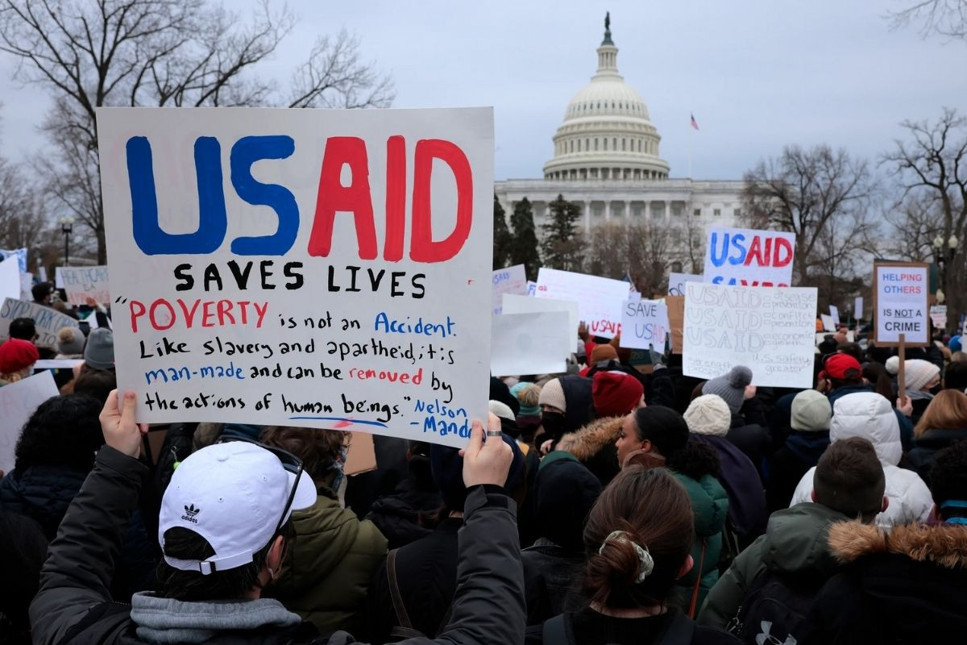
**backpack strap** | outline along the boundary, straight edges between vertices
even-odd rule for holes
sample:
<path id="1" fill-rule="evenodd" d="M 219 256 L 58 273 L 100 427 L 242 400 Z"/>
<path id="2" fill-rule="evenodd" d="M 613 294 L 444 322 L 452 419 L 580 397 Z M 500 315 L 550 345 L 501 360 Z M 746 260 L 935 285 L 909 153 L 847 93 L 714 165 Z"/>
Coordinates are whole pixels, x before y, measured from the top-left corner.
<path id="1" fill-rule="evenodd" d="M 700 588 L 700 584 L 703 576 L 704 561 L 706 550 L 706 540 L 703 538 L 698 568 L 688 613 L 689 618 L 694 619 L 698 608 L 697 603 Z"/>
<path id="2" fill-rule="evenodd" d="M 569 638 L 569 631 L 566 627 L 564 614 L 560 614 L 545 621 L 542 628 L 542 641 L 543 645 L 572 645 L 572 639 Z"/>
<path id="3" fill-rule="evenodd" d="M 398 624 L 391 633 L 391 635 L 409 637 L 424 636 L 422 633 L 414 629 L 410 620 L 399 588 L 396 567 L 396 558 L 398 549 L 393 549 L 388 552 L 387 557 L 386 567 L 389 589 Z"/>

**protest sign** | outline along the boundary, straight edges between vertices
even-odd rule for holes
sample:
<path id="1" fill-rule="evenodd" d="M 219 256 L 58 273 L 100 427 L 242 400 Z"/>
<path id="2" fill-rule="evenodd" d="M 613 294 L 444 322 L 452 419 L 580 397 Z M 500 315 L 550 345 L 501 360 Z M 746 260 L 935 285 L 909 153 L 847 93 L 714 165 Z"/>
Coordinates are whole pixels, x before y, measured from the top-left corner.
<path id="1" fill-rule="evenodd" d="M 0 470 L 9 473 L 15 466 L 15 448 L 23 427 L 39 406 L 50 398 L 59 394 L 51 372 L 44 371 L 25 379 L 0 387 L 0 446 Z"/>
<path id="2" fill-rule="evenodd" d="M 527 281 L 526 295 L 531 296 L 535 296 L 537 288 L 537 283 L 533 281 Z"/>
<path id="3" fill-rule="evenodd" d="M 20 278 L 21 292 L 20 299 L 27 300 L 33 299 L 32 298 L 33 274 L 29 273 L 21 273 Z"/>
<path id="4" fill-rule="evenodd" d="M 753 384 L 767 386 L 805 388 L 812 387 L 815 347 L 814 341 L 817 294 L 816 288 L 778 288 L 768 289 L 695 283 L 687 283 L 685 300 L 683 352 L 683 373 L 687 376 L 709 379 L 726 374 L 736 365 L 747 365 L 753 373 Z"/>
<path id="5" fill-rule="evenodd" d="M 664 351 L 669 325 L 668 311 L 664 302 L 634 298 L 624 303 L 622 311 L 620 347 L 642 349 L 654 348 L 660 352 Z"/>
<path id="6" fill-rule="evenodd" d="M 613 339 L 620 329 L 622 304 L 627 300 L 629 293 L 629 286 L 627 282 L 572 272 L 541 268 L 538 275 L 536 297 L 563 300 L 571 300 L 577 302 L 580 321 L 586 323 L 590 335 Z"/>
<path id="7" fill-rule="evenodd" d="M 63 327 L 78 327 L 78 321 L 50 308 L 21 300 L 10 298 L 6 298 L 0 306 L 0 339 L 7 339 L 10 323 L 17 318 L 26 317 L 34 320 L 38 337 L 36 341 L 37 346 L 56 347 L 57 339 L 57 332 Z"/>
<path id="8" fill-rule="evenodd" d="M 0 249 L 0 262 L 9 258 L 16 258 L 21 273 L 28 273 L 27 260 L 27 248 L 21 248 L 19 249 L 12 249 L 8 250 Z"/>
<path id="9" fill-rule="evenodd" d="M 704 282 L 704 276 L 700 275 L 671 272 L 669 276 L 668 295 L 675 296 L 684 296 L 685 282 Z"/>
<path id="10" fill-rule="evenodd" d="M 97 117 L 119 387 L 137 390 L 140 422 L 211 421 L 293 425 L 363 431 L 458 446 L 466 444 L 472 418 L 486 419 L 490 360 L 493 149 L 492 109 L 416 110 L 152 109 L 102 108 Z"/>
<path id="11" fill-rule="evenodd" d="M 704 281 L 714 284 L 749 286 L 789 286 L 792 281 L 793 260 L 795 245 L 795 235 L 791 233 L 734 228 L 713 227 L 708 229 L 704 270 Z"/>
<path id="12" fill-rule="evenodd" d="M 863 318 L 863 296 L 857 296 L 854 301 L 854 319 L 858 321 Z"/>
<path id="13" fill-rule="evenodd" d="M 569 357 L 574 352 L 576 344 L 579 320 L 578 315 L 578 306 L 576 302 L 564 300 L 557 300 L 546 298 L 537 298 L 508 294 L 504 294 L 503 299 L 503 314 L 516 314 L 550 312 L 565 311 L 568 315 L 569 333 L 561 341 L 561 351 L 559 356 L 563 358 Z"/>
<path id="14" fill-rule="evenodd" d="M 900 339 L 900 335 L 904 333 L 906 346 L 929 344 L 928 296 L 929 297 L 928 265 L 921 263 L 874 263 L 874 339 L 877 346 L 898 346 Z"/>
<path id="15" fill-rule="evenodd" d="M 347 450 L 346 458 L 344 466 L 344 472 L 348 477 L 377 469 L 377 464 L 374 441 L 372 434 L 357 431 L 352 433 L 351 442 Z"/>
<path id="16" fill-rule="evenodd" d="M 832 316 L 825 314 L 820 314 L 820 316 L 824 330 L 828 332 L 834 332 L 837 330 Z"/>
<path id="17" fill-rule="evenodd" d="M 516 376 L 526 374 L 560 373 L 566 370 L 566 355 L 561 354 L 562 340 L 571 336 L 568 329 L 569 319 L 568 313 L 561 311 L 535 313 L 507 314 L 494 317 L 492 330 L 491 353 L 491 373 L 495 376 Z"/>
<path id="18" fill-rule="evenodd" d="M 829 307 L 830 315 L 834 328 L 834 329 L 838 329 L 841 321 L 839 316 L 838 307 L 831 305 Z"/>
<path id="19" fill-rule="evenodd" d="M 945 329 L 947 322 L 947 305 L 932 305 L 929 310 L 929 316 L 934 327 L 938 329 Z"/>
<path id="20" fill-rule="evenodd" d="M 527 295 L 528 285 L 526 278 L 524 265 L 516 265 L 508 268 L 494 270 L 492 280 L 492 311 L 493 315 L 500 315 L 502 311 L 503 294 Z"/>
<path id="21" fill-rule="evenodd" d="M 664 298 L 669 320 L 669 331 L 671 338 L 671 350 L 673 354 L 682 354 L 683 337 L 684 315 L 684 296 L 669 296 Z"/>
<path id="22" fill-rule="evenodd" d="M 16 258 L 8 258 L 0 262 L 0 298 L 7 298 L 20 299 L 22 292 L 21 273 Z"/>
<path id="23" fill-rule="evenodd" d="M 86 304 L 88 298 L 92 298 L 99 303 L 110 303 L 109 278 L 109 272 L 107 266 L 94 266 L 90 267 L 56 267 L 57 284 L 65 289 L 69 302 L 74 305 Z"/>

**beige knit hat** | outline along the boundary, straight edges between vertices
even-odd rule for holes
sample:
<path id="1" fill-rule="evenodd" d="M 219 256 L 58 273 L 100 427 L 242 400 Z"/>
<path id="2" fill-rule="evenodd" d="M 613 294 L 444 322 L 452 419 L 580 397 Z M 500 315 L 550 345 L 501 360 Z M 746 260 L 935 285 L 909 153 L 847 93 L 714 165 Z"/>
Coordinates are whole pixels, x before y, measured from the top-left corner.
<path id="1" fill-rule="evenodd" d="M 732 416 L 729 406 L 720 396 L 713 394 L 707 394 L 695 398 L 688 407 L 683 416 L 691 432 L 704 435 L 725 436 L 730 428 Z"/>

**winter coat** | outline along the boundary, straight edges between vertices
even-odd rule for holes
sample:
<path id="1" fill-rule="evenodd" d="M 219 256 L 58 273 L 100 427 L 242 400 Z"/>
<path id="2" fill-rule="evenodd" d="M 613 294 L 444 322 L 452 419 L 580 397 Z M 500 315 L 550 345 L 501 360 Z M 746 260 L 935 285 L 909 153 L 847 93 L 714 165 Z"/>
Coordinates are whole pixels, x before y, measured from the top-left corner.
<path id="1" fill-rule="evenodd" d="M 528 625 L 538 624 L 569 609 L 575 609 L 580 598 L 579 591 L 585 563 L 585 553 L 565 549 L 544 538 L 539 538 L 533 546 L 522 550 L 521 557 L 524 570 L 525 594 L 527 603 Z"/>
<path id="2" fill-rule="evenodd" d="M 910 450 L 913 446 L 913 435 L 914 425 L 910 418 L 906 417 L 903 413 L 898 410 L 894 409 L 894 413 L 897 418 L 899 426 L 902 449 L 905 452 Z M 875 392 L 875 387 L 871 384 L 860 384 L 858 385 L 846 385 L 835 389 L 827 395 L 830 403 L 831 407 L 835 406 L 835 402 L 844 396 L 851 394 L 864 392 L 869 393 Z"/>
<path id="3" fill-rule="evenodd" d="M 767 474 L 766 493 L 768 508 L 771 512 L 789 507 L 796 487 L 804 474 L 811 468 L 817 465 L 819 459 L 830 443 L 829 430 L 822 431 L 792 431 L 786 438 L 784 445 L 775 452 L 767 461 L 766 469 Z"/>
<path id="4" fill-rule="evenodd" d="M 311 623 L 300 621 L 273 599 L 236 602 L 180 602 L 141 594 L 132 606 L 111 602 L 106 588 L 114 572 L 114 554 L 118 551 L 123 526 L 137 505 L 139 490 L 147 468 L 143 464 L 107 446 L 99 451 L 93 471 L 72 504 L 50 548 L 41 576 L 41 589 L 30 606 L 34 644 L 49 645 L 56 643 L 129 643 L 188 642 L 189 635 L 213 644 L 266 643 L 312 643 L 338 645 L 354 642 L 345 631 L 320 639 Z M 437 643 L 450 645 L 521 642 L 525 627 L 523 584 L 514 516 L 515 504 L 496 486 L 477 486 L 470 489 L 465 506 L 466 518 L 459 536 L 459 563 L 456 574 L 457 593 L 454 600 L 450 622 L 440 640 L 416 638 L 403 641 L 411 645 Z M 139 626 L 133 617 L 154 610 L 152 633 L 134 631 Z"/>
<path id="5" fill-rule="evenodd" d="M 565 634 L 570 633 L 571 638 L 563 643 L 546 641 L 543 637 L 543 625 L 528 626 L 525 645 L 564 645 L 569 642 L 584 645 L 662 645 L 666 643 L 677 645 L 737 645 L 741 642 L 733 636 L 720 630 L 694 625 L 690 640 L 662 637 L 670 622 L 674 620 L 689 620 L 679 615 L 679 609 L 671 608 L 666 613 L 642 618 L 618 618 L 604 615 L 589 608 L 576 612 L 563 614 Z"/>
<path id="6" fill-rule="evenodd" d="M 720 466 L 719 481 L 728 494 L 729 501 L 728 516 L 731 526 L 739 536 L 743 544 L 747 544 L 759 536 L 765 531 L 768 515 L 764 490 L 759 474 L 749 458 L 733 444 L 724 437 L 692 432 L 691 436 L 712 446 L 718 455 Z"/>
<path id="7" fill-rule="evenodd" d="M 772 451 L 772 439 L 770 433 L 764 426 L 754 423 L 747 423 L 744 416 L 740 415 L 733 415 L 732 424 L 726 436 L 729 441 L 743 452 L 750 460 L 761 475 L 764 461 Z"/>
<path id="8" fill-rule="evenodd" d="M 813 622 L 819 629 L 815 643 L 834 645 L 860 643 L 962 643 L 967 629 L 967 527 L 950 525 L 925 526 L 919 525 L 898 526 L 888 532 L 854 522 L 834 524 L 829 531 L 829 544 L 834 555 L 848 566 L 844 571 L 831 579 L 817 596 L 813 606 Z"/>
<path id="9" fill-rule="evenodd" d="M 622 467 L 618 462 L 615 444 L 624 421 L 624 417 L 604 417 L 592 421 L 575 432 L 565 434 L 557 444 L 556 450 L 568 452 L 572 454 L 592 472 L 601 482 L 604 487 L 615 477 Z"/>
<path id="10" fill-rule="evenodd" d="M 863 437 L 870 440 L 883 467 L 886 481 L 885 494 L 889 499 L 888 508 L 876 516 L 875 523 L 884 528 L 912 522 L 926 522 L 934 505 L 931 494 L 925 483 L 915 472 L 897 467 L 902 456 L 902 452 L 899 430 L 890 413 L 892 406 L 883 396 L 866 393 L 844 397 L 837 401 L 834 408 L 834 419 L 831 425 L 830 436 L 831 442 L 853 436 Z M 801 478 L 791 501 L 793 505 L 811 500 L 815 466 Z M 871 419 L 871 405 L 876 417 Z"/>
<path id="11" fill-rule="evenodd" d="M 359 520 L 351 510 L 342 508 L 329 488 L 320 488 L 316 503 L 307 510 L 293 512 L 292 520 L 295 537 L 290 547 L 290 555 L 269 595 L 280 600 L 287 608 L 313 623 L 321 634 L 343 629 L 354 633 L 361 633 L 365 625 L 364 607 L 370 581 L 374 572 L 385 556 L 388 543 L 372 522 Z"/>
<path id="12" fill-rule="evenodd" d="M 937 452 L 960 440 L 967 439 L 967 428 L 959 429 L 929 429 L 914 441 L 914 448 L 908 452 L 905 458 L 905 464 L 916 471 L 924 481 L 929 481 L 929 473 L 934 461 Z"/>
<path id="13" fill-rule="evenodd" d="M 755 579 L 765 570 L 794 579 L 806 581 L 822 581 L 837 573 L 839 566 L 832 554 L 827 541 L 827 529 L 832 523 L 848 519 L 844 514 L 815 503 L 804 503 L 775 513 L 770 517 L 767 532 L 739 555 L 710 591 L 698 617 L 699 624 L 724 628 L 736 615 Z"/>
<path id="14" fill-rule="evenodd" d="M 393 493 L 376 499 L 372 506 L 372 510 L 366 515 L 366 519 L 372 521 L 388 541 L 388 549 L 398 548 L 415 541 L 432 533 L 432 529 L 421 524 L 421 517 L 431 516 L 442 507 L 442 500 L 438 490 L 422 490 L 411 476 L 400 482 Z"/>
<path id="15" fill-rule="evenodd" d="M 681 602 L 680 606 L 686 611 L 689 607 L 693 594 L 696 577 L 700 576 L 698 596 L 695 607 L 700 608 L 708 592 L 719 578 L 718 564 L 722 548 L 722 531 L 724 527 L 729 505 L 728 495 L 716 478 L 710 475 L 704 475 L 698 480 L 675 472 L 676 478 L 684 485 L 691 501 L 694 518 L 696 538 L 691 552 L 694 562 L 692 570 L 677 582 L 677 597 Z"/>

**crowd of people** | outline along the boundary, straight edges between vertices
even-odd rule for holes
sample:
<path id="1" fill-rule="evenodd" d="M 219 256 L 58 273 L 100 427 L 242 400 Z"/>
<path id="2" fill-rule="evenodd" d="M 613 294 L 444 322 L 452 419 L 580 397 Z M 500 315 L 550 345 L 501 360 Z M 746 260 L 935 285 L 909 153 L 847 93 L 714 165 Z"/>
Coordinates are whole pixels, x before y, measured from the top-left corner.
<path id="1" fill-rule="evenodd" d="M 43 403 L 19 432 L 13 469 L 0 479 L 0 558 L 6 581 L 0 593 L 0 643 L 372 643 L 784 643 L 931 642 L 967 634 L 967 362 L 958 336 L 906 351 L 902 391 L 896 350 L 832 333 L 817 347 L 814 389 L 799 391 L 754 386 L 755 374 L 742 364 L 709 381 L 683 376 L 680 356 L 651 354 L 644 363 L 616 339 L 591 338 L 582 327 L 568 373 L 491 378 L 489 418 L 476 422 L 464 450 L 375 435 L 376 470 L 347 477 L 345 466 L 353 435 L 334 430 L 186 422 L 151 428 L 134 423 L 135 395 L 115 390 L 113 338 L 106 324 L 91 330 L 61 329 L 56 348 L 37 347 L 32 320 L 18 319 L 0 348 L 0 385 L 26 378 L 41 355 L 80 359 L 78 367 L 55 374 L 61 394 Z M 147 433 L 163 431 L 161 450 L 148 451 Z"/>

